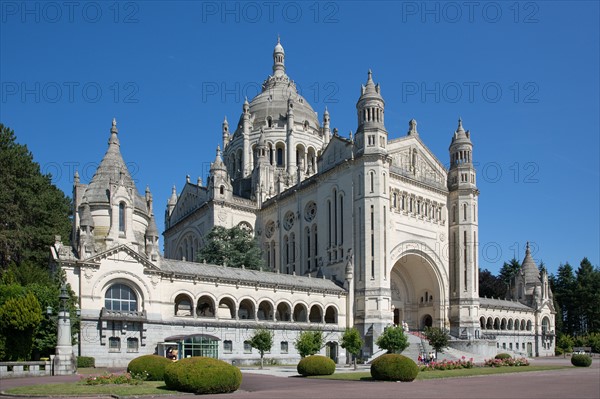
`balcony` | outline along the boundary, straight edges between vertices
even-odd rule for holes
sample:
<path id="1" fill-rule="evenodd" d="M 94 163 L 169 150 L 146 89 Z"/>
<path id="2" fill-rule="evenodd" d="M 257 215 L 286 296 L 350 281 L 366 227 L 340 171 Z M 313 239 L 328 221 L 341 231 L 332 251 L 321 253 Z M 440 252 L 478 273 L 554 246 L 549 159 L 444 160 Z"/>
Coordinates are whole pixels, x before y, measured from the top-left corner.
<path id="1" fill-rule="evenodd" d="M 139 311 L 119 311 L 109 310 L 104 307 L 101 309 L 100 318 L 102 320 L 124 321 L 137 322 L 147 322 L 147 315 L 145 310 Z"/>

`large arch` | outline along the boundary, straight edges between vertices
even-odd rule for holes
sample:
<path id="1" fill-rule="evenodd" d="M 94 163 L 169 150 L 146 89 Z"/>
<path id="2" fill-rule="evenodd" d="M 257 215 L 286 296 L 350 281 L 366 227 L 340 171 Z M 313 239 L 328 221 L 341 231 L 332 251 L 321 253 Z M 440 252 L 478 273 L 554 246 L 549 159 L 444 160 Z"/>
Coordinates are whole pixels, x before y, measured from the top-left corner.
<path id="1" fill-rule="evenodd" d="M 389 273 L 389 278 L 391 287 L 392 305 L 398 313 L 398 318 L 406 322 L 412 329 L 419 329 L 424 327 L 425 320 L 429 321 L 425 316 L 430 315 L 432 326 L 445 327 L 447 319 L 446 284 L 445 273 L 440 259 L 434 260 L 435 254 L 422 243 L 415 243 L 409 242 L 398 245 L 391 253 L 400 254 L 394 257 L 395 261 Z M 428 300 L 424 298 L 427 291 Z"/>

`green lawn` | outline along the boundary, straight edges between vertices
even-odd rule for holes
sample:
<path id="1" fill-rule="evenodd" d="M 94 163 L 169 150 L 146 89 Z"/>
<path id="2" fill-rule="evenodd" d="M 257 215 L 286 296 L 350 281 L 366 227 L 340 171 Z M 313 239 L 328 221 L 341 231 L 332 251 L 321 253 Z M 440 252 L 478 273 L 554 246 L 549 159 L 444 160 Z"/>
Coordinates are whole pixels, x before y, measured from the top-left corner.
<path id="1" fill-rule="evenodd" d="M 11 389 L 4 391 L 9 394 L 14 394 L 40 396 L 61 396 L 65 395 L 70 396 L 119 395 L 119 396 L 142 395 L 169 395 L 177 392 L 173 391 L 167 389 L 163 381 L 147 381 L 139 385 L 129 385 L 125 384 L 121 385 L 86 385 L 78 382 L 70 383 L 49 384 L 29 386 L 24 386 Z"/>
<path id="2" fill-rule="evenodd" d="M 417 376 L 416 380 L 423 380 L 445 378 L 455 378 L 476 376 L 497 374 L 514 373 L 539 371 L 556 370 L 568 368 L 572 366 L 556 366 L 552 365 L 542 366 L 530 366 L 519 367 L 500 367 L 496 368 L 490 367 L 478 367 L 470 369 L 440 370 L 421 372 Z M 360 381 L 371 380 L 370 372 L 350 372 L 346 373 L 337 373 L 327 376 L 316 376 L 307 378 L 314 378 L 340 380 Z"/>

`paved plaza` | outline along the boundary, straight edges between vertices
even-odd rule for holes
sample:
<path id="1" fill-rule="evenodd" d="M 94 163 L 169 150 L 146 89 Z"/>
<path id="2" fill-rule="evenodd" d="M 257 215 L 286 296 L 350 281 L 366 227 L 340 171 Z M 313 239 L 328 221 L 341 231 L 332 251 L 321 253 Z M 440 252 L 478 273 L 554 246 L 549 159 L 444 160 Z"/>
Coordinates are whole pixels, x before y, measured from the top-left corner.
<path id="1" fill-rule="evenodd" d="M 262 371 L 254 369 L 243 370 L 243 382 L 240 390 L 230 394 L 208 395 L 202 397 L 224 399 L 228 398 L 247 399 L 283 398 L 287 399 L 302 398 L 341 398 L 345 399 L 358 398 L 362 399 L 409 398 L 425 399 L 430 398 L 524 398 L 531 399 L 600 398 L 600 359 L 595 359 L 591 368 L 570 368 L 561 370 L 519 373 L 463 378 L 439 379 L 406 383 L 357 381 L 343 381 L 308 379 L 297 377 L 294 368 L 284 367 L 270 368 Z M 77 381 L 79 377 L 75 376 L 25 378 L 7 379 L 0 381 L 0 390 L 5 390 L 16 386 Z M 534 364 L 570 364 L 568 359 L 552 359 L 533 359 Z M 165 397 L 171 399 L 180 397 L 189 399 L 189 393 Z M 352 371 L 349 369 L 338 369 L 337 372 Z"/>

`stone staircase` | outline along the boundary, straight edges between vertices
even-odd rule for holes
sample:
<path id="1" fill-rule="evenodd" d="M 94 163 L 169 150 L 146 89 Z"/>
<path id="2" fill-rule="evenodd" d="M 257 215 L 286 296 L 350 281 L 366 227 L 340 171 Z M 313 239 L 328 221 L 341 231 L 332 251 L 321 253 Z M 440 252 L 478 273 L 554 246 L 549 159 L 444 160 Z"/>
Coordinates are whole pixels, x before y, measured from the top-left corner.
<path id="1" fill-rule="evenodd" d="M 409 347 L 402 352 L 402 355 L 408 357 L 417 363 L 418 359 L 420 353 L 428 353 L 434 351 L 434 350 L 429 344 L 424 335 L 419 331 L 410 331 L 407 335 Z M 463 357 L 468 360 L 472 358 L 474 362 L 479 364 L 485 361 L 486 357 L 474 353 L 461 351 L 450 347 L 444 349 L 444 352 L 438 353 L 437 361 L 441 361 L 443 360 L 454 361 L 462 359 Z M 370 363 L 380 356 L 387 352 L 384 350 L 380 350 L 368 359 L 366 363 Z M 509 351 L 504 351 L 509 353 L 513 356 L 513 352 Z M 520 354 L 516 356 L 521 358 Z"/>

